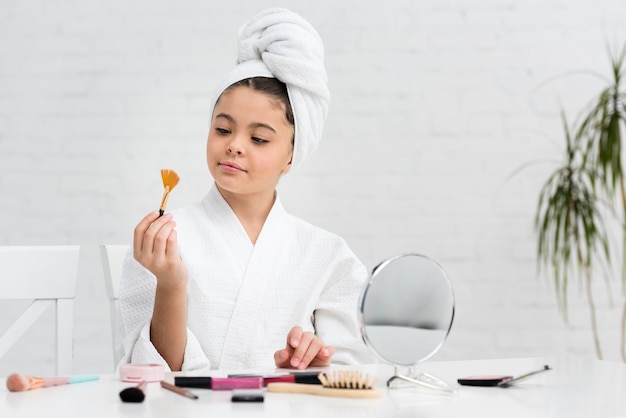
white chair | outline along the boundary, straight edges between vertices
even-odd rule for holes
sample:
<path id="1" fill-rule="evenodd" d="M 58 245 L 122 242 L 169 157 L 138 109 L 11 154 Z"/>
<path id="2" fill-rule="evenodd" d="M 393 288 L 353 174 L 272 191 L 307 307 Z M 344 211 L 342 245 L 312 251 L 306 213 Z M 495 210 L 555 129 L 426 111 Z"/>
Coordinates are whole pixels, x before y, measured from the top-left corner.
<path id="1" fill-rule="evenodd" d="M 118 309 L 119 287 L 124 259 L 130 247 L 129 245 L 110 245 L 104 244 L 100 246 L 100 252 L 102 263 L 106 290 L 109 301 L 111 324 L 111 331 L 114 369 L 119 362 L 120 358 L 116 348 L 117 343 L 116 333 Z"/>
<path id="2" fill-rule="evenodd" d="M 80 250 L 80 246 L 0 246 L 0 300 L 34 300 L 0 338 L 0 358 L 4 356 L 10 349 L 50 306 L 55 306 L 55 337 L 56 361 L 55 370 L 58 375 L 70 375 L 72 371 L 73 355 L 73 311 L 78 271 Z"/>

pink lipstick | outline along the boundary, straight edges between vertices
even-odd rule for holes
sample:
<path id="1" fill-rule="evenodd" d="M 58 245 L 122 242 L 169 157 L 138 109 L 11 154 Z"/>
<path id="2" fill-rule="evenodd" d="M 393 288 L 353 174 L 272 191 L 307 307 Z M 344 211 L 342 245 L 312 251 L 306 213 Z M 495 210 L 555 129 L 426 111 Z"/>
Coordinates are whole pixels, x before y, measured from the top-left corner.
<path id="1" fill-rule="evenodd" d="M 263 387 L 263 378 L 259 376 L 255 377 L 219 378 L 213 377 L 191 376 L 175 376 L 175 385 L 181 387 L 201 388 L 215 390 L 253 389 L 259 389 Z"/>
<path id="2" fill-rule="evenodd" d="M 263 381 L 263 385 L 266 386 L 270 383 L 275 383 L 279 382 L 290 383 L 313 384 L 321 385 L 322 383 L 318 377 L 321 372 L 301 372 L 297 373 L 292 373 L 269 375 L 262 375 Z M 256 377 L 259 375 L 241 374 L 233 374 L 228 377 L 235 378 L 252 377 Z"/>

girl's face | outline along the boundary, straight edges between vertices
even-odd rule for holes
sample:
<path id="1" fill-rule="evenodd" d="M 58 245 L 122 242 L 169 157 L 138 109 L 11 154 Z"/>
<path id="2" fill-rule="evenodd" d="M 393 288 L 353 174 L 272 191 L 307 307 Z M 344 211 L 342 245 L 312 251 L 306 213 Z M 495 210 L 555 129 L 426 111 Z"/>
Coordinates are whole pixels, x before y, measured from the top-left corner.
<path id="1" fill-rule="evenodd" d="M 295 130 L 286 119 L 284 106 L 268 95 L 246 87 L 236 87 L 228 90 L 222 94 L 215 107 L 207 142 L 207 163 L 212 176 L 222 193 L 253 196 L 273 193 L 281 175 L 289 171 L 293 151 L 292 140 Z"/>

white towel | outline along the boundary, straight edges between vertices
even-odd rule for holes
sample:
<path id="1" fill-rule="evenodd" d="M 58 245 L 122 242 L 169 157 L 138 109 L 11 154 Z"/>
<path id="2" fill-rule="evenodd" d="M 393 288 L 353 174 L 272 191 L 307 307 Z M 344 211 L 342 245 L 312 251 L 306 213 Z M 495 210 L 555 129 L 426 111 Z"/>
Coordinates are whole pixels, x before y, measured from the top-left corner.
<path id="1" fill-rule="evenodd" d="M 324 47 L 320 36 L 313 26 L 300 16 L 289 10 L 282 8 L 272 8 L 261 12 L 248 21 L 239 31 L 239 47 L 237 64 L 219 85 L 214 94 L 210 108 L 212 113 L 217 100 L 224 90 L 237 81 L 255 76 L 274 77 L 286 84 L 295 120 L 295 136 L 292 169 L 298 168 L 308 156 L 312 154 L 320 141 L 328 110 L 330 95 L 327 85 L 327 76 L 324 64 Z"/>

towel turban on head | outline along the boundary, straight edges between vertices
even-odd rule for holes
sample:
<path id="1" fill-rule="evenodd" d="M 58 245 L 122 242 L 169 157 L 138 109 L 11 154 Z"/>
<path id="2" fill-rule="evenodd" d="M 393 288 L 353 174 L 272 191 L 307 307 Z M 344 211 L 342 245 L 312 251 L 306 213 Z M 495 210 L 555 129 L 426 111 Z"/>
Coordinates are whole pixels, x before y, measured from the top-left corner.
<path id="1" fill-rule="evenodd" d="M 273 8 L 260 12 L 239 29 L 239 47 L 237 64 L 219 85 L 214 94 L 211 104 L 211 114 L 221 94 L 231 85 L 241 80 L 253 77 L 273 77 L 286 84 L 295 122 L 295 135 L 292 167 L 297 168 L 316 149 L 321 137 L 328 110 L 330 95 L 327 85 L 327 76 L 324 64 L 324 47 L 320 36 L 313 26 L 300 16 L 286 9 L 280 8 Z"/>

